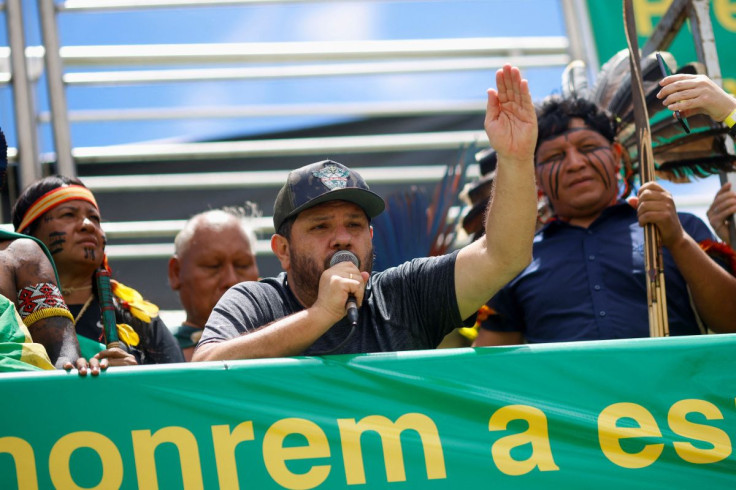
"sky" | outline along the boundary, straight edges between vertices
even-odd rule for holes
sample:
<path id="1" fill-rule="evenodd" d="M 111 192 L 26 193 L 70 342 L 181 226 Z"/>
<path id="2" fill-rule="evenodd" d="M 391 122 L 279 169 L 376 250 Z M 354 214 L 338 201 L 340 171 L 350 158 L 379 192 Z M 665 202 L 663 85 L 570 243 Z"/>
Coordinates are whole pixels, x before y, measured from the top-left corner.
<path id="1" fill-rule="evenodd" d="M 566 34 L 559 0 L 329 1 L 273 4 L 100 12 L 63 12 L 58 16 L 61 46 L 169 43 L 223 43 L 455 38 L 519 36 L 558 36 Z M 286 104 L 320 102 L 353 102 L 432 99 L 453 100 L 485 99 L 485 89 L 494 84 L 493 70 L 458 73 L 254 81 L 161 84 L 148 86 L 69 87 L 66 93 L 69 110 L 156 107 L 240 106 L 256 104 Z M 165 140 L 191 141 L 293 128 L 329 121 L 323 117 L 293 117 L 281 118 L 140 121 L 120 123 L 76 123 L 71 130 L 73 147 L 78 147 Z M 562 67 L 523 70 L 536 101 L 559 90 Z M 29 46 L 40 45 L 39 23 L 36 12 L 36 0 L 23 0 L 26 41 Z M 10 145 L 14 146 L 12 101 L 9 87 L 0 89 L 0 120 L 8 135 Z M 710 178 L 693 185 L 678 185 L 670 188 L 677 197 L 698 194 L 713 195 L 718 186 L 717 178 Z M 53 151 L 50 126 L 43 125 L 40 141 L 42 152 Z M 40 108 L 47 108 L 45 85 L 42 80 L 38 85 L 36 98 Z M 689 206 L 690 210 L 704 218 L 704 206 Z M 4 23 L 0 29 L 0 40 L 7 39 Z"/>
<path id="2" fill-rule="evenodd" d="M 59 16 L 59 33 L 61 46 L 139 44 L 222 43 L 385 40 L 522 36 L 564 36 L 564 24 L 557 0 L 526 0 L 370 1 L 330 1 L 247 6 L 82 13 L 63 12 Z M 93 87 L 69 87 L 66 92 L 69 110 L 109 108 L 152 108 L 314 103 L 428 100 L 485 100 L 487 88 L 495 84 L 494 70 L 457 73 L 327 78 L 307 78 L 284 80 L 162 84 L 147 86 Z M 305 117 L 281 118 L 184 120 L 114 123 L 81 123 L 71 125 L 72 146 L 82 147 L 166 140 L 193 141 L 294 128 L 328 122 L 325 118 Z M 558 88 L 561 67 L 525 71 L 535 98 L 541 98 Z M 27 46 L 41 45 L 35 0 L 23 0 Z M 0 126 L 13 119 L 12 102 L 9 88 L 0 88 Z M 43 127 L 41 143 L 43 153 L 53 150 L 50 127 L 47 123 Z M 38 84 L 37 99 L 40 108 L 48 107 L 44 80 Z M 0 27 L 0 46 L 6 37 L 4 22 Z M 167 324 L 174 325 L 182 319 L 166 318 Z M 520 21 L 520 12 L 536 12 Z M 9 145 L 14 146 L 15 136 L 8 131 Z M 89 69 L 74 67 L 73 71 Z"/>
<path id="3" fill-rule="evenodd" d="M 251 6 L 104 12 L 65 12 L 59 15 L 61 46 L 88 45 L 167 43 L 223 43 L 413 39 L 534 35 L 564 35 L 564 22 L 556 0 L 522 0 L 510 1 L 455 0 L 451 1 L 331 1 Z M 343 78 L 165 84 L 149 86 L 99 87 L 68 87 L 67 95 L 69 110 L 124 107 L 152 107 L 306 103 L 313 102 L 443 99 L 449 100 L 485 97 L 485 89 L 494 83 L 492 70 L 453 74 L 405 75 Z M 113 123 L 82 123 L 72 126 L 73 146 L 92 146 L 169 138 L 191 140 L 254 131 L 265 131 L 313 123 L 314 119 L 292 119 L 184 121 L 180 120 L 151 123 L 127 123 L 110 128 Z M 560 68 L 537 69 L 528 74 L 535 97 L 542 97 L 559 85 Z M 38 22 L 34 22 L 35 0 L 25 0 L 28 45 L 39 43 Z M 537 13 L 520 23 L 519 13 L 531 10 Z M 51 147 L 50 131 L 45 127 L 43 144 Z M 2 119 L 11 114 L 3 103 Z M 39 90 L 39 100 L 44 104 L 44 90 Z"/>

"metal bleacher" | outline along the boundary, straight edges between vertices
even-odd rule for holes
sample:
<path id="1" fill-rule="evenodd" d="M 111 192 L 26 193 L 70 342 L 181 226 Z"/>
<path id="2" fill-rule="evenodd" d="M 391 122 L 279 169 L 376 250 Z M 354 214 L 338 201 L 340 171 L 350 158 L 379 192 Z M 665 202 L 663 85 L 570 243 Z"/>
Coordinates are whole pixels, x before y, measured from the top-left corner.
<path id="1" fill-rule="evenodd" d="M 301 3 L 297 1 L 268 2 L 248 0 L 193 1 L 133 0 L 38 0 L 37 11 L 44 46 L 25 46 L 21 17 L 24 1 L 8 0 L 1 4 L 8 28 L 8 48 L 0 48 L 0 83 L 12 87 L 17 141 L 10 141 L 9 193 L 2 212 L 7 221 L 7 207 L 19 190 L 37 178 L 52 173 L 78 175 L 98 198 L 109 243 L 107 251 L 116 276 L 165 309 L 179 309 L 178 300 L 167 286 L 166 263 L 173 250 L 173 238 L 189 216 L 205 209 L 254 201 L 264 213 L 254 223 L 259 239 L 257 249 L 262 275 L 274 275 L 279 268 L 269 249 L 272 202 L 289 169 L 329 157 L 359 169 L 376 191 L 384 195 L 410 185 L 431 185 L 442 177 L 446 164 L 455 161 L 462 146 L 475 143 L 480 149 L 488 144 L 482 129 L 485 101 L 481 94 L 470 94 L 466 100 L 443 100 L 312 103 L 168 107 L 141 107 L 134 99 L 116 107 L 68 108 L 66 91 L 95 87 L 155 86 L 218 81 L 241 84 L 245 88 L 252 81 L 315 78 L 340 79 L 395 74 L 418 77 L 428 73 L 457 73 L 484 70 L 491 74 L 507 61 L 521 67 L 562 67 L 571 60 L 567 37 L 431 39 L 339 42 L 209 43 L 147 45 L 60 45 L 65 16 L 90 16 L 102 12 L 131 12 L 164 18 L 171 9 L 250 8 L 263 3 Z M 148 121 L 246 119 L 317 116 L 334 121 L 309 127 L 232 135 L 205 141 L 162 141 L 73 148 L 71 134 L 89 124 L 126 121 Z M 53 134 L 54 152 L 39 152 L 39 127 Z M 33 106 L 43 88 L 47 89 L 48 107 Z"/>

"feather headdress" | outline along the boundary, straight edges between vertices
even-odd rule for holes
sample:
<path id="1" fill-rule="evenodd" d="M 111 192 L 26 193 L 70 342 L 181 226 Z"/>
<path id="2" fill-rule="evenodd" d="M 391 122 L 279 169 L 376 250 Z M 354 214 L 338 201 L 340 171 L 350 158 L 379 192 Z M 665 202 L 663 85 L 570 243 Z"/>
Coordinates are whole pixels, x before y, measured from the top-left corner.
<path id="1" fill-rule="evenodd" d="M 497 161 L 497 156 L 495 151 L 491 148 L 478 152 L 475 157 L 479 164 L 481 176 L 471 182 L 467 183 L 461 192 L 459 197 L 467 206 L 461 222 L 463 228 L 467 235 L 473 240 L 475 240 L 484 234 L 484 218 L 486 209 L 490 199 Z"/>
<path id="2" fill-rule="evenodd" d="M 374 271 L 380 271 L 418 257 L 441 255 L 446 253 L 455 240 L 460 213 L 451 213 L 451 209 L 461 206 L 458 195 L 465 182 L 467 167 L 475 152 L 475 145 L 461 149 L 457 162 L 448 164 L 443 177 L 436 185 L 431 196 L 423 188 L 414 186 L 405 191 L 389 195 L 386 199 L 386 208 L 384 212 L 373 219 L 375 260 Z"/>
<path id="3" fill-rule="evenodd" d="M 656 173 L 658 177 L 675 182 L 689 182 L 694 178 L 703 178 L 721 171 L 736 171 L 736 156 L 728 154 L 725 144 L 726 127 L 703 115 L 693 116 L 687 119 L 692 132 L 686 133 L 672 114 L 655 95 L 661 90 L 658 83 L 662 76 L 654 53 L 641 59 L 641 71 L 650 122 Z M 580 75 L 585 66 L 578 59 L 568 66 L 562 76 L 562 97 L 581 97 L 589 99 L 613 115 L 617 122 L 616 139 L 625 147 L 627 159 L 627 176 L 638 174 L 639 158 L 634 120 L 628 50 L 624 49 L 617 53 L 603 65 L 592 88 L 588 86 L 587 79 Z M 699 74 L 705 71 L 701 63 L 688 63 L 675 73 Z M 676 66 L 675 58 L 670 52 L 659 52 L 670 69 Z"/>

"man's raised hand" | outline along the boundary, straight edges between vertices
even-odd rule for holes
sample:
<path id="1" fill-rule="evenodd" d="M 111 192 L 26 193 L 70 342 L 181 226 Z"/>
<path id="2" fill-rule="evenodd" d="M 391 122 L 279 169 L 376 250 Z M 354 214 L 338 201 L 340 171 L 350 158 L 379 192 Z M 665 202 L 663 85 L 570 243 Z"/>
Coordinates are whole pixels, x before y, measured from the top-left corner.
<path id="1" fill-rule="evenodd" d="M 487 111 L 484 126 L 492 147 L 496 150 L 499 160 L 503 159 L 526 160 L 533 157 L 537 136 L 537 123 L 535 110 L 529 89 L 527 81 L 521 78 L 521 74 L 518 68 L 506 65 L 496 72 L 496 89 L 488 89 Z"/>

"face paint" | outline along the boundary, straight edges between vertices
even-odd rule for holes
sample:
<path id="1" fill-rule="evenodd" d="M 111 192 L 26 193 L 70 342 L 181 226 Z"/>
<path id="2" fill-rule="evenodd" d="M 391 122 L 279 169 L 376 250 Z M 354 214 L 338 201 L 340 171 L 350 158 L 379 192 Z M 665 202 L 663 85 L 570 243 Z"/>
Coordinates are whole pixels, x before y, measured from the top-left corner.
<path id="1" fill-rule="evenodd" d="M 567 131 L 547 139 L 540 144 L 537 153 L 536 173 L 539 186 L 548 197 L 553 207 L 560 217 L 567 218 L 576 216 L 595 215 L 604 207 L 615 201 L 617 194 L 616 176 L 618 164 L 616 152 L 613 145 L 601 134 L 585 126 L 582 120 L 573 119 Z"/>
<path id="2" fill-rule="evenodd" d="M 104 233 L 100 226 L 99 212 L 93 204 L 83 200 L 73 200 L 59 204 L 37 220 L 38 225 L 33 233 L 36 237 L 42 239 L 52 254 L 58 270 L 60 274 L 67 275 L 71 268 L 81 267 L 85 270 L 101 263 L 104 256 Z"/>
<path id="3" fill-rule="evenodd" d="M 541 168 L 548 187 L 553 198 L 559 198 L 560 176 L 566 161 L 574 156 L 570 154 L 569 150 L 574 148 L 581 162 L 591 167 L 601 179 L 607 189 L 613 184 L 611 175 L 606 170 L 607 165 L 614 164 L 610 145 L 601 145 L 594 141 L 586 135 L 571 142 L 570 137 L 571 133 L 588 130 L 587 128 L 572 128 L 553 138 L 553 147 L 545 151 L 550 157 L 537 163 L 536 166 Z"/>
<path id="4" fill-rule="evenodd" d="M 64 249 L 63 245 L 65 244 L 66 240 L 66 232 L 50 232 L 49 235 L 49 250 L 52 255 L 60 252 Z"/>

